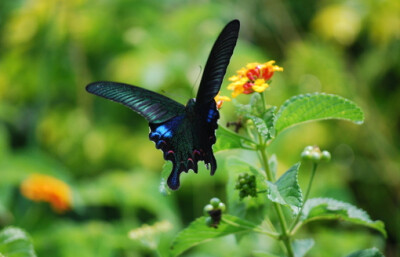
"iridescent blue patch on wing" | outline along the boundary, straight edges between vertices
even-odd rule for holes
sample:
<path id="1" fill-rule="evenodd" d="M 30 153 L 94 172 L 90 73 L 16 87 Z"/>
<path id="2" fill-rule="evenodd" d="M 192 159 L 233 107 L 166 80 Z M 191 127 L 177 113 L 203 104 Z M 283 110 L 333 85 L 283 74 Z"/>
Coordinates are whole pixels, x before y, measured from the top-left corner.
<path id="1" fill-rule="evenodd" d="M 207 121 L 206 119 L 207 123 L 213 122 L 212 121 L 218 114 L 216 110 L 214 109 L 210 109 L 207 116 Z"/>
<path id="2" fill-rule="evenodd" d="M 180 115 L 182 116 L 177 116 L 166 122 L 162 124 L 155 128 L 155 130 L 150 133 L 150 138 L 171 138 L 173 135 L 174 130 L 181 122 L 184 117 L 184 115 Z"/>

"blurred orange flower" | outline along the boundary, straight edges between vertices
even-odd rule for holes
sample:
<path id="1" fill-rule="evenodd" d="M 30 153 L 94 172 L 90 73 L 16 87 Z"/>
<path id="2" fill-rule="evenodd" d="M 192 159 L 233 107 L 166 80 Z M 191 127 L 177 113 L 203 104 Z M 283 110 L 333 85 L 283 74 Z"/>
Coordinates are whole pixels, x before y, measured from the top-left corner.
<path id="1" fill-rule="evenodd" d="M 269 87 L 268 81 L 273 75 L 275 71 L 283 71 L 283 68 L 273 64 L 276 62 L 273 60 L 262 64 L 258 63 L 251 63 L 247 64 L 245 69 L 244 67 L 237 71 L 237 75 L 230 77 L 229 79 L 232 83 L 228 85 L 228 89 L 233 90 L 232 97 L 236 97 L 241 94 L 250 94 L 254 92 L 262 92 Z"/>
<path id="2" fill-rule="evenodd" d="M 40 201 L 49 202 L 53 210 L 59 213 L 65 212 L 71 208 L 71 190 L 69 186 L 64 182 L 53 177 L 41 174 L 33 174 L 23 181 L 20 187 L 21 192 L 25 197 L 34 201 Z"/>
<path id="3" fill-rule="evenodd" d="M 217 109 L 220 109 L 222 106 L 223 102 L 227 101 L 231 101 L 231 99 L 229 97 L 225 96 L 220 96 L 219 93 L 218 94 L 214 99 L 217 105 Z"/>

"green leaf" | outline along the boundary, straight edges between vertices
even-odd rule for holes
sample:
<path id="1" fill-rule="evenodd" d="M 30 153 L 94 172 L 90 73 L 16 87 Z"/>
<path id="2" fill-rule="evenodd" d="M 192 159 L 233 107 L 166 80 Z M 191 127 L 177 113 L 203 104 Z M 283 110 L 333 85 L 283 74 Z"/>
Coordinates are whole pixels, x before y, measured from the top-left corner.
<path id="1" fill-rule="evenodd" d="M 197 245 L 211 240 L 217 238 L 222 237 L 227 235 L 250 231 L 258 226 L 247 221 L 234 216 L 224 214 L 221 222 L 218 228 L 208 227 L 206 224 L 206 217 L 201 217 L 192 222 L 188 227 L 180 232 L 176 237 L 172 243 L 171 248 L 171 255 L 176 256 L 182 253 L 188 249 Z"/>
<path id="2" fill-rule="evenodd" d="M 302 215 L 300 219 L 304 223 L 306 223 L 315 220 L 333 219 L 344 220 L 356 224 L 368 227 L 376 230 L 382 233 L 386 238 L 386 233 L 383 221 L 375 221 L 371 220 L 369 216 L 365 211 L 354 206 L 348 203 L 342 202 L 334 199 L 326 198 L 314 198 L 308 200 L 305 204 Z"/>
<path id="3" fill-rule="evenodd" d="M 312 239 L 297 239 L 299 240 L 294 240 L 293 244 L 292 242 L 294 254 L 295 257 L 302 257 L 311 249 L 314 244 L 314 240 Z"/>
<path id="4" fill-rule="evenodd" d="M 361 250 L 353 253 L 347 256 L 348 257 L 384 257 L 384 255 L 376 248 L 371 248 L 369 249 Z"/>
<path id="5" fill-rule="evenodd" d="M 3 255 L 9 257 L 37 257 L 34 251 L 33 246 L 29 237 L 26 232 L 18 228 L 14 227 L 8 227 L 0 231 L 0 256 Z"/>
<path id="6" fill-rule="evenodd" d="M 300 162 L 294 165 L 287 171 L 274 183 L 267 181 L 268 187 L 267 195 L 270 200 L 277 203 L 290 207 L 294 213 L 297 213 L 302 204 L 302 194 L 301 189 L 298 183 L 298 171 L 300 166 Z"/>
<path id="7" fill-rule="evenodd" d="M 269 139 L 269 130 L 264 120 L 256 116 L 248 114 L 245 117 L 253 121 L 256 129 L 257 129 L 258 133 L 262 135 L 263 138 Z"/>
<path id="8" fill-rule="evenodd" d="M 276 106 L 272 106 L 264 113 L 263 118 L 266 124 L 269 131 L 269 138 L 274 138 L 276 133 L 275 132 L 275 127 L 274 122 L 275 124 L 276 115 L 275 113 L 277 108 Z"/>
<path id="9" fill-rule="evenodd" d="M 342 97 L 335 95 L 320 93 L 316 93 L 312 94 L 308 94 L 295 96 L 287 100 L 280 108 L 276 116 L 275 127 L 278 133 L 279 132 L 291 126 L 304 122 L 325 119 L 342 119 L 351 121 L 357 124 L 363 123 L 364 117 L 362 110 L 353 102 Z"/>
<path id="10" fill-rule="evenodd" d="M 252 113 L 252 108 L 250 104 L 243 104 L 239 103 L 236 99 L 233 99 L 233 102 L 232 102 L 235 107 L 236 111 L 238 115 L 246 115 Z"/>
<path id="11" fill-rule="evenodd" d="M 267 189 L 265 183 L 265 175 L 263 171 L 252 165 L 236 157 L 231 157 L 226 159 L 226 169 L 229 170 L 229 174 L 228 183 L 226 188 L 227 194 L 227 204 L 229 207 L 229 213 L 244 219 L 249 220 L 257 224 L 261 223 L 265 218 L 268 209 L 267 207 L 269 200 L 260 193 L 257 198 L 247 197 L 241 200 L 239 196 L 239 191 L 235 189 L 235 185 L 239 174 L 246 172 L 256 176 L 257 191 L 264 191 Z"/>
<path id="12" fill-rule="evenodd" d="M 220 126 L 216 132 L 216 136 L 217 140 L 213 147 L 214 152 L 216 152 L 224 150 L 242 148 L 248 147 L 254 144 L 251 140 L 241 136 L 231 131 L 224 127 Z"/>
<path id="13" fill-rule="evenodd" d="M 172 169 L 172 164 L 170 161 L 166 161 L 168 162 L 165 162 L 162 168 L 161 175 L 161 180 L 159 188 L 160 193 L 166 196 L 166 195 L 170 195 L 172 192 L 172 190 L 168 187 L 167 182 L 167 181 Z"/>

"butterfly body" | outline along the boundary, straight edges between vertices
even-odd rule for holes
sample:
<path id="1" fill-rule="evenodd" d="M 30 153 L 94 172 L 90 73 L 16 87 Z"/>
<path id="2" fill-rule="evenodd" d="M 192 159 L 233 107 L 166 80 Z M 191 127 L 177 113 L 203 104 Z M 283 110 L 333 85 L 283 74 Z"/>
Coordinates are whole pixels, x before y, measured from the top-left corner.
<path id="1" fill-rule="evenodd" d="M 218 127 L 217 122 L 219 115 L 214 98 L 218 93 L 237 40 L 239 29 L 239 21 L 233 20 L 225 26 L 214 45 L 207 61 L 196 98 L 190 99 L 185 106 L 167 97 L 145 89 L 117 82 L 95 82 L 88 85 L 85 89 L 91 93 L 125 105 L 141 115 L 148 120 L 150 129 L 149 139 L 154 141 L 156 148 L 163 151 L 164 159 L 173 162 L 173 167 L 167 182 L 168 186 L 175 191 L 180 185 L 179 177 L 182 172 L 188 172 L 191 168 L 196 174 L 198 169 L 198 161 L 204 161 L 212 176 L 215 172 L 217 165 L 211 146 L 216 142 L 215 131 Z"/>
<path id="2" fill-rule="evenodd" d="M 172 172 L 168 180 L 168 185 L 173 189 L 179 188 L 179 176 L 181 172 L 188 172 L 191 168 L 196 174 L 198 170 L 197 161 L 204 161 L 206 165 L 211 165 L 211 174 L 214 174 L 217 167 L 215 159 L 212 150 L 212 145 L 216 142 L 215 131 L 218 127 L 217 122 L 219 115 L 215 102 L 211 100 L 209 109 L 200 109 L 196 106 L 195 99 L 190 99 L 186 105 L 184 114 L 179 115 L 163 123 L 149 123 L 151 131 L 149 135 L 149 139 L 155 142 L 156 148 L 161 149 L 164 154 L 164 159 L 172 161 L 173 165 Z"/>

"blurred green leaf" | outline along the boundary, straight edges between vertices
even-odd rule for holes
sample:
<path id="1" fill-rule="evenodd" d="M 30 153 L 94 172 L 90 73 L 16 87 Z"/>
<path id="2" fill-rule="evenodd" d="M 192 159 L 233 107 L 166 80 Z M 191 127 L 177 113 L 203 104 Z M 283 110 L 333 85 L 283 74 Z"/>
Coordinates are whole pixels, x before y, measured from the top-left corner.
<path id="1" fill-rule="evenodd" d="M 243 148 L 244 146 L 248 146 L 254 144 L 251 140 L 241 136 L 236 133 L 233 132 L 222 126 L 219 126 L 219 127 L 216 132 L 216 136 L 217 140 L 213 147 L 214 152 L 222 151 L 223 150 Z"/>
<path id="2" fill-rule="evenodd" d="M 334 199 L 328 198 L 314 198 L 308 200 L 305 204 L 302 215 L 300 219 L 304 223 L 310 222 L 316 220 L 333 219 L 344 220 L 356 224 L 368 227 L 376 230 L 382 233 L 386 238 L 386 231 L 384 227 L 384 223 L 381 221 L 375 221 L 371 220 L 369 216 L 365 211 L 354 206 L 348 203 L 342 202 Z"/>
<path id="3" fill-rule="evenodd" d="M 199 244 L 209 241 L 216 238 L 232 234 L 249 231 L 257 227 L 256 225 L 240 218 L 234 216 L 228 215 L 223 215 L 222 221 L 217 228 L 211 227 L 206 226 L 206 217 L 201 217 L 192 222 L 189 226 L 178 234 L 174 240 L 171 247 L 171 255 L 176 256 L 182 253 L 188 249 Z"/>
<path id="4" fill-rule="evenodd" d="M 298 171 L 301 164 L 298 163 L 294 165 L 287 171 L 274 183 L 267 181 L 268 187 L 267 195 L 270 200 L 277 203 L 290 207 L 295 213 L 298 212 L 302 204 L 302 194 L 301 189 L 298 183 Z"/>
<path id="5" fill-rule="evenodd" d="M 19 228 L 13 227 L 8 227 L 0 231 L 0 254 L 1 254 L 7 257 L 36 257 L 31 240 L 30 239 L 26 232 Z"/>
<path id="6" fill-rule="evenodd" d="M 236 157 L 231 157 L 226 160 L 226 169 L 229 170 L 229 176 L 228 183 L 226 188 L 227 194 L 227 203 L 229 213 L 239 217 L 244 218 L 258 224 L 262 222 L 267 212 L 267 208 L 268 200 L 266 197 L 259 196 L 255 198 L 249 197 L 243 198 L 245 199 L 240 199 L 238 190 L 235 190 L 235 187 L 238 176 L 241 173 L 249 173 L 256 176 L 256 181 L 257 191 L 264 191 L 267 189 L 265 183 L 265 175 L 261 171 L 254 166 Z"/>
<path id="7" fill-rule="evenodd" d="M 384 255 L 376 248 L 370 248 L 372 249 L 367 249 L 358 251 L 351 254 L 346 257 L 384 257 Z"/>
<path id="8" fill-rule="evenodd" d="M 259 257 L 279 257 L 279 255 L 271 254 L 273 253 L 263 252 L 257 251 L 253 251 L 252 254 L 252 256 Z"/>
<path id="9" fill-rule="evenodd" d="M 299 240 L 294 240 L 293 245 L 294 256 L 297 257 L 302 257 L 311 249 L 314 244 L 314 240 L 312 239 L 297 239 Z"/>
<path id="10" fill-rule="evenodd" d="M 287 128 L 303 122 L 307 122 L 315 120 L 330 119 L 342 119 L 351 121 L 357 124 L 363 123 L 364 117 L 362 110 L 353 102 L 342 97 L 335 95 L 320 93 L 316 93 L 312 94 L 308 94 L 295 96 L 287 100 L 280 108 L 276 116 L 275 127 L 278 133 Z"/>

